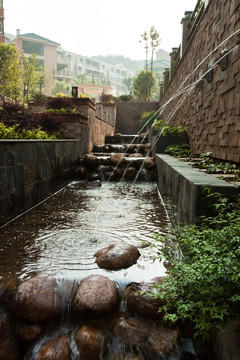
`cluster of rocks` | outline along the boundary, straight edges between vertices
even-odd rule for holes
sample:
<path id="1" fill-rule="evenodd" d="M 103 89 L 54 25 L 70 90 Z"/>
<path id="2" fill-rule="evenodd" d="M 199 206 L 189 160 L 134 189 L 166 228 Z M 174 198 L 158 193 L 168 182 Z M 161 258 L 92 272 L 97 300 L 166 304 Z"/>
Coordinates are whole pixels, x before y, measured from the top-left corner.
<path id="1" fill-rule="evenodd" d="M 149 319 L 157 319 L 161 318 L 158 311 L 161 301 L 147 295 L 146 290 L 151 292 L 151 284 L 132 284 L 121 290 L 114 281 L 105 276 L 99 275 L 90 275 L 81 281 L 78 287 L 73 291 L 71 300 L 72 304 L 71 315 L 79 325 L 76 330 L 69 333 L 61 333 L 57 336 L 41 342 L 37 356 L 37 360 L 70 360 L 74 345 L 83 360 L 97 360 L 102 358 L 115 360 L 120 359 L 142 359 L 138 353 L 139 348 L 149 352 L 149 358 L 155 357 L 161 359 L 160 355 L 169 356 L 176 347 L 179 339 L 179 330 L 175 328 L 170 328 L 163 325 L 160 320 L 154 323 Z M 50 274 L 38 274 L 20 284 L 10 303 L 9 312 L 2 310 L 0 314 L 0 359 L 14 360 L 23 358 L 22 350 L 43 338 L 46 328 L 51 322 L 59 320 L 64 311 L 63 304 L 55 276 Z M 126 312 L 121 311 L 119 304 L 126 302 Z M 117 348 L 112 344 L 116 341 L 120 344 Z M 105 326 L 100 326 L 102 318 Z M 138 316 L 144 315 L 145 319 Z M 147 309 L 145 314 L 143 308 Z"/>
<path id="2" fill-rule="evenodd" d="M 69 360 L 78 353 L 82 360 L 92 360 L 105 359 L 112 360 L 129 359 L 134 360 L 143 359 L 141 353 L 147 354 L 146 359 L 159 359 L 166 358 L 176 350 L 179 338 L 179 329 L 164 326 L 161 319 L 163 315 L 158 310 L 165 302 L 148 294 L 154 294 L 153 283 L 132 283 L 122 289 L 117 283 L 103 275 L 91 275 L 85 278 L 79 283 L 74 281 L 67 299 L 66 295 L 55 275 L 42 273 L 20 283 L 15 291 L 6 302 L 0 313 L 0 360 L 21 360 L 37 343 L 39 349 L 36 356 L 36 360 Z M 137 261 L 140 255 L 139 250 L 132 245 L 122 244 L 113 244 L 104 249 L 97 251 L 95 255 L 97 264 L 104 269 L 116 270 L 128 267 Z M 67 309 L 68 326 L 72 321 L 73 327 L 69 326 L 67 332 L 61 329 Z M 164 278 L 154 279 L 155 283 L 163 282 Z M 50 332 L 49 340 L 46 340 L 45 334 Z M 54 329 L 51 336 L 51 330 L 54 323 Z M 60 330 L 56 333 L 56 327 Z"/>
<path id="3" fill-rule="evenodd" d="M 87 155 L 79 160 L 79 166 L 77 170 L 77 178 L 81 180 L 86 178 L 88 181 L 105 180 L 117 181 L 122 180 L 129 181 L 134 180 L 137 176 L 139 180 L 155 180 L 156 174 L 155 164 L 152 157 L 148 156 L 150 147 L 150 143 L 146 143 L 145 134 L 142 134 L 136 137 L 139 143 L 133 143 L 127 144 L 123 143 L 124 136 L 120 134 L 116 134 L 112 136 L 106 136 L 106 141 L 105 145 L 98 146 L 94 145 L 92 153 Z M 129 140 L 130 135 L 126 137 L 125 141 Z"/>

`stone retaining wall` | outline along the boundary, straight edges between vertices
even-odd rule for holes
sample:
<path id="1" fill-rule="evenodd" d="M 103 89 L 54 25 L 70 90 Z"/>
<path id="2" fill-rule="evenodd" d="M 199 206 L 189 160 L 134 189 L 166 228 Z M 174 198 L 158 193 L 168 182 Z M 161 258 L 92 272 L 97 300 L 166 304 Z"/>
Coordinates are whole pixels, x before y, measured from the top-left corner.
<path id="1" fill-rule="evenodd" d="M 176 207 L 177 216 L 177 220 L 184 223 L 193 223 L 196 217 L 207 214 L 206 213 L 209 209 L 209 204 L 206 204 L 206 200 L 202 191 L 204 186 L 206 186 L 214 191 L 222 194 L 231 199 L 236 195 L 239 194 L 239 188 L 222 180 L 213 177 L 212 175 L 200 172 L 184 162 L 164 154 L 156 154 L 155 159 L 157 167 L 158 177 L 158 187 L 162 197 L 166 197 L 170 199 L 172 205 Z"/>
<path id="2" fill-rule="evenodd" d="M 74 178 L 79 157 L 85 153 L 86 144 L 75 140 L 0 140 L 0 226 L 21 213 L 25 211 L 59 189 L 66 185 L 70 180 Z"/>
<path id="3" fill-rule="evenodd" d="M 157 111 L 159 108 L 159 103 L 154 101 L 125 101 L 123 102 L 116 102 L 117 109 L 116 132 L 120 132 L 120 133 L 129 135 L 130 134 L 136 134 L 140 131 L 141 127 L 139 121 L 143 112 L 148 112 L 153 110 Z"/>
<path id="4" fill-rule="evenodd" d="M 185 91 L 183 95 L 177 97 L 168 104 L 163 113 L 165 119 L 169 119 L 173 124 L 186 126 L 189 135 L 191 148 L 197 154 L 211 151 L 214 157 L 239 162 L 240 158 L 240 84 L 239 80 L 240 74 L 240 47 L 239 42 L 240 30 L 240 0 L 210 0 L 199 24 L 187 45 L 182 57 L 160 102 L 161 107 L 176 93 L 198 80 L 207 70 L 211 66 L 216 63 L 211 75 L 210 71 L 197 86 L 193 86 L 189 93 Z M 221 55 L 222 50 L 231 51 L 229 55 L 229 62 L 224 69 L 224 62 L 216 64 Z"/>
<path id="5" fill-rule="evenodd" d="M 71 100 L 75 105 L 80 114 L 61 114 L 61 116 L 64 120 L 66 126 L 67 136 L 68 139 L 78 139 L 82 141 L 85 147 L 84 149 L 85 153 L 91 152 L 94 145 L 103 145 L 105 142 L 105 135 L 113 135 L 115 129 L 116 117 L 116 105 L 107 103 L 97 104 L 88 98 L 71 98 Z M 29 104 L 29 108 L 34 112 L 44 112 L 46 109 L 46 103 L 37 104 L 31 103 L 33 104 Z"/>

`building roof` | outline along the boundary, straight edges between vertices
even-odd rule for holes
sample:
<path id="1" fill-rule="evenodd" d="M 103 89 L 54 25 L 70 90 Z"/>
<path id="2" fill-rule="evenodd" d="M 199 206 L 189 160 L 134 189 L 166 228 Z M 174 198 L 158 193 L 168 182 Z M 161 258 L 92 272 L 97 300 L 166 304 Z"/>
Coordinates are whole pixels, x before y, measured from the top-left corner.
<path id="1" fill-rule="evenodd" d="M 27 34 L 22 34 L 18 35 L 21 37 L 28 38 L 35 40 L 39 40 L 47 42 L 54 45 L 60 45 L 60 43 L 58 43 L 43 37 L 38 35 L 34 33 L 25 33 Z"/>

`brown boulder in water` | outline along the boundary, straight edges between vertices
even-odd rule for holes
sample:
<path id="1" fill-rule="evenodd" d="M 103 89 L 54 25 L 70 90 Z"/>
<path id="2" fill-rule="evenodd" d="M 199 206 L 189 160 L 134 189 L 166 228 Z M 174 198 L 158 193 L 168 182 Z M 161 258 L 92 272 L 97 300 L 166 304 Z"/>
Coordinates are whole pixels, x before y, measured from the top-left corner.
<path id="1" fill-rule="evenodd" d="M 116 243 L 109 246 L 105 248 L 100 250 L 93 255 L 96 257 L 96 262 L 100 268 L 111 270 L 116 270 L 128 267 L 132 265 L 136 262 L 140 255 L 139 250 L 135 246 L 121 242 L 120 243 Z"/>
<path id="2" fill-rule="evenodd" d="M 38 355 L 37 360 L 71 360 L 70 340 L 68 336 L 66 335 L 57 338 L 53 340 L 48 341 L 41 345 Z"/>
<path id="3" fill-rule="evenodd" d="M 104 276 L 98 275 L 90 275 L 81 282 L 76 294 L 74 301 L 74 311 L 86 316 L 99 315 L 110 313 L 115 310 L 117 306 L 119 301 L 119 297 L 117 288 L 115 282 Z"/>
<path id="4" fill-rule="evenodd" d="M 11 303 L 11 311 L 17 316 L 27 321 L 32 323 L 37 322 L 47 322 L 54 319 L 59 315 L 60 311 L 60 299 L 58 293 L 56 292 L 57 284 L 56 279 L 53 275 L 47 274 L 38 274 L 20 284 L 17 289 L 16 293 L 12 302 Z"/>
<path id="5" fill-rule="evenodd" d="M 86 360 L 99 360 L 99 356 L 103 354 L 104 344 L 104 335 L 102 331 L 95 329 L 91 326 L 87 325 L 83 325 L 77 332 L 75 338 L 78 349 L 80 352 L 81 359 Z"/>
<path id="6" fill-rule="evenodd" d="M 151 293 L 154 291 L 151 283 L 133 283 L 126 288 L 124 296 L 125 296 L 129 310 L 141 316 L 150 318 L 155 319 L 160 319 L 163 317 L 163 313 L 158 312 L 160 306 L 164 305 L 164 301 L 158 298 L 151 296 Z"/>

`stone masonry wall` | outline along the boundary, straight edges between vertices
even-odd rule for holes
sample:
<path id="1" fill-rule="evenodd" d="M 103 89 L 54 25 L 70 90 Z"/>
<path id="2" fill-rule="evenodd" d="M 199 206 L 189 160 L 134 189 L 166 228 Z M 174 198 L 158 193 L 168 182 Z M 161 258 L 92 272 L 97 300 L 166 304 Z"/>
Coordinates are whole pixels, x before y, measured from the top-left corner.
<path id="1" fill-rule="evenodd" d="M 79 139 L 82 143 L 83 149 L 85 153 L 91 152 L 94 145 L 103 145 L 105 142 L 105 136 L 114 134 L 116 119 L 116 104 L 95 104 L 91 99 L 87 98 L 71 98 L 71 100 L 75 105 L 80 114 L 63 114 L 61 115 L 64 120 L 66 126 L 67 138 L 70 139 Z M 30 109 L 34 112 L 44 112 L 46 108 L 46 104 L 30 104 Z"/>
<path id="2" fill-rule="evenodd" d="M 140 131 L 141 127 L 139 121 L 141 116 L 144 112 L 148 112 L 154 110 L 159 110 L 159 103 L 154 101 L 148 102 L 150 101 L 124 101 L 122 102 L 116 102 L 117 108 L 116 133 L 117 132 L 124 134 L 136 134 Z"/>
<path id="3" fill-rule="evenodd" d="M 0 140 L 0 226 L 31 207 L 67 184 L 70 180 L 74 178 L 79 157 L 84 154 L 83 144 L 79 141 L 73 140 Z"/>
<path id="4" fill-rule="evenodd" d="M 190 40 L 177 68 L 160 102 L 160 108 L 179 91 L 185 89 L 182 95 L 176 96 L 166 107 L 163 112 L 163 117 L 173 124 L 185 126 L 188 132 L 191 147 L 194 152 L 199 154 L 211 151 L 213 156 L 222 159 L 238 162 L 240 161 L 240 49 L 240 0 L 210 0 L 197 29 Z M 217 62 L 223 50 L 229 50 L 229 63 L 226 68 L 220 66 Z M 196 86 L 190 86 L 202 76 L 212 64 L 215 64 L 212 78 L 207 76 Z M 189 91 L 186 90 L 189 85 Z"/>

